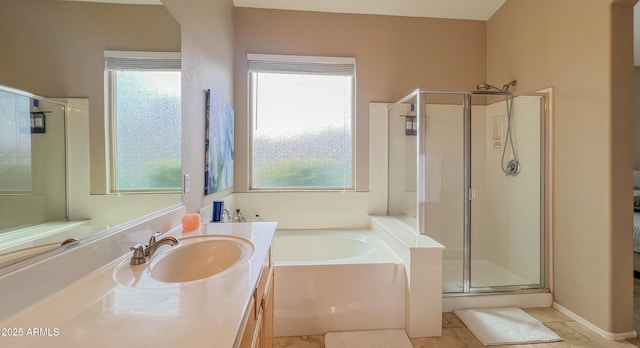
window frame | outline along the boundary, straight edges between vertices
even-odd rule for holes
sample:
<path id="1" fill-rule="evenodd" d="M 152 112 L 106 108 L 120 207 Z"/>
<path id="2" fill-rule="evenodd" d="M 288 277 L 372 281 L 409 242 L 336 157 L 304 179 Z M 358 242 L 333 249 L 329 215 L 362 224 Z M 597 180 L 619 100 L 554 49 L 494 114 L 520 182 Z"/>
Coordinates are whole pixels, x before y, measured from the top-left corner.
<path id="1" fill-rule="evenodd" d="M 293 55 L 255 54 L 249 53 L 247 56 L 248 67 L 247 72 L 247 113 L 248 123 L 247 142 L 248 146 L 247 151 L 248 167 L 247 174 L 247 190 L 253 192 L 344 192 L 349 191 L 353 193 L 356 189 L 356 88 L 357 83 L 356 66 L 356 59 L 352 57 L 301 56 Z M 254 131 L 257 123 L 256 116 L 255 94 L 257 89 L 253 76 L 261 71 L 254 67 L 256 61 L 264 61 L 283 64 L 289 63 L 312 64 L 320 64 L 327 65 L 331 64 L 342 65 L 350 65 L 352 70 L 351 79 L 351 95 L 350 128 L 351 146 L 350 153 L 351 157 L 350 186 L 322 187 L 253 187 L 254 170 L 253 166 L 254 138 Z M 284 74 L 286 72 L 267 71 L 273 73 L 280 73 Z M 325 74 L 334 76 L 337 74 Z M 321 73 L 315 75 L 326 75 Z M 309 76 L 314 73 L 308 73 Z"/>
<path id="2" fill-rule="evenodd" d="M 123 51 L 122 51 L 104 50 L 105 61 L 104 78 L 105 83 L 104 96 L 105 103 L 106 127 L 108 146 L 105 147 L 107 170 L 107 192 L 111 194 L 153 194 L 182 193 L 183 184 L 174 189 L 156 189 L 146 188 L 124 189 L 118 187 L 117 133 L 116 83 L 116 72 L 121 71 L 172 71 L 181 72 L 181 56 L 180 52 Z"/>

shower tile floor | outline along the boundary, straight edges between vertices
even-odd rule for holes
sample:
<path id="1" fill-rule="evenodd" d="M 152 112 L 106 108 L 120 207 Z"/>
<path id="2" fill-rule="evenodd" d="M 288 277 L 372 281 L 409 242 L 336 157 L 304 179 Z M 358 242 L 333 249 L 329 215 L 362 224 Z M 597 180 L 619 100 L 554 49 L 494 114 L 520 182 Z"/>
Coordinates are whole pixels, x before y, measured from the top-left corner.
<path id="1" fill-rule="evenodd" d="M 488 260 L 472 260 L 471 275 L 471 287 L 481 287 L 504 286 L 529 284 L 531 283 Z M 462 260 L 445 260 L 443 263 L 443 293 L 462 292 L 463 267 Z"/>
<path id="2" fill-rule="evenodd" d="M 529 308 L 523 310 L 540 321 L 564 339 L 560 342 L 535 344 L 521 345 L 495 346 L 492 347 L 535 348 L 591 347 L 606 348 L 636 347 L 633 340 L 625 341 L 611 341 L 607 340 L 552 308 Z M 443 333 L 441 337 L 410 339 L 414 348 L 461 348 L 484 347 L 453 313 L 443 313 L 442 321 Z M 282 337 L 274 339 L 273 348 L 324 348 L 324 336 L 319 334 L 314 336 Z"/>

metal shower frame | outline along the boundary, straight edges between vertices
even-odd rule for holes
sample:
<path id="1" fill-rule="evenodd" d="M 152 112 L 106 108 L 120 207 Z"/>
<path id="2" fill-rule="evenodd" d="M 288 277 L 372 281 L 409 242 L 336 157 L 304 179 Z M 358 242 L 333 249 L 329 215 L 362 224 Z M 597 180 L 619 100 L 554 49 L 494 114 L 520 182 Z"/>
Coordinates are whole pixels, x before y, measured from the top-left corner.
<path id="1" fill-rule="evenodd" d="M 462 97 L 464 118 L 463 128 L 464 138 L 463 142 L 464 154 L 464 194 L 463 271 L 463 291 L 458 293 L 446 293 L 446 296 L 467 296 L 471 294 L 539 292 L 549 292 L 549 252 L 548 248 L 550 224 L 548 211 L 550 196 L 547 191 L 550 176 L 548 172 L 549 164 L 549 128 L 549 93 L 538 92 L 524 93 L 517 93 L 504 90 L 500 91 L 486 90 L 464 91 L 434 90 L 417 89 L 388 107 L 388 111 L 402 104 L 413 102 L 416 104 L 417 126 L 417 145 L 417 176 L 418 180 L 417 205 L 417 225 L 418 233 L 426 235 L 426 185 L 426 174 L 425 170 L 426 160 L 426 114 L 421 97 L 423 94 L 446 95 L 456 95 Z M 502 96 L 506 97 L 535 96 L 540 97 L 542 116 L 540 122 L 540 181 L 540 273 L 540 284 L 499 286 L 476 288 L 471 289 L 471 113 L 472 99 L 473 95 L 484 96 Z"/>

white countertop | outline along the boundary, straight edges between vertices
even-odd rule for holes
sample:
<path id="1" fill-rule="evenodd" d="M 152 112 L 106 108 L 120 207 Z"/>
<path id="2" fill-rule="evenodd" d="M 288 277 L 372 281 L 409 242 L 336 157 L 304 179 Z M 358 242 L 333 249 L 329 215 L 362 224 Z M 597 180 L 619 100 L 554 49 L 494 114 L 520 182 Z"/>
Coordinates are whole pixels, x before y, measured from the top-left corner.
<path id="1" fill-rule="evenodd" d="M 25 310 L 0 323 L 0 347 L 75 347 L 83 345 L 94 347 L 232 347 L 273 237 L 276 226 L 276 222 L 259 222 L 255 223 L 222 223 L 201 225 L 200 230 L 182 233 L 181 226 L 162 236 L 186 237 L 209 234 L 224 234 L 247 238 L 254 243 L 255 251 L 249 262 L 240 267 L 204 280 L 185 283 L 164 283 L 154 288 L 139 288 L 122 285 L 114 280 L 113 272 L 119 264 L 130 259 L 131 252 Z"/>

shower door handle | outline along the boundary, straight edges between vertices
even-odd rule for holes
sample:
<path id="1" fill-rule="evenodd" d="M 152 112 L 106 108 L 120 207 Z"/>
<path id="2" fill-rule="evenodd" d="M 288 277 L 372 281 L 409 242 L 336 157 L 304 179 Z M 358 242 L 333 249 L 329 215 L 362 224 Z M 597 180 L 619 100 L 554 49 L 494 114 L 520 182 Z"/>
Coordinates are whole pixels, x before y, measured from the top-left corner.
<path id="1" fill-rule="evenodd" d="M 475 200 L 476 195 L 476 191 L 474 189 L 470 188 L 469 191 L 469 198 L 470 202 L 471 200 Z"/>

